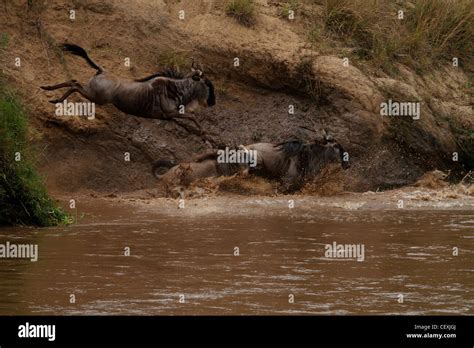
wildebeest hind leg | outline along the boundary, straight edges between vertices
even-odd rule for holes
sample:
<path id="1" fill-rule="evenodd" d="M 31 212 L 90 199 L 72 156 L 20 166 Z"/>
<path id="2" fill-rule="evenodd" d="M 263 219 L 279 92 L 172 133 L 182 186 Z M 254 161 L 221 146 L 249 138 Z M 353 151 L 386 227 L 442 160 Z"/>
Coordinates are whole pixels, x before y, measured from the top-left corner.
<path id="1" fill-rule="evenodd" d="M 51 101 L 49 102 L 54 104 L 63 102 L 67 97 L 73 93 L 78 91 L 78 89 L 74 87 L 72 88 L 71 88 L 67 91 L 66 92 L 62 97 L 58 99 L 50 100 Z"/>
<path id="2" fill-rule="evenodd" d="M 77 84 L 75 88 L 76 88 L 79 93 L 84 97 L 90 101 L 93 101 L 91 97 L 83 87 L 79 84 Z"/>
<path id="3" fill-rule="evenodd" d="M 64 82 L 56 85 L 48 86 L 42 86 L 39 88 L 46 90 L 53 90 L 66 87 L 74 87 L 77 82 L 76 80 L 69 80 L 71 81 Z"/>
<path id="4" fill-rule="evenodd" d="M 49 101 L 52 103 L 56 103 L 64 101 L 68 96 L 75 92 L 79 92 L 82 96 L 91 101 L 92 101 L 91 97 L 89 95 L 86 91 L 79 83 L 75 82 L 74 82 L 73 86 L 67 91 L 66 92 L 61 98 Z"/>

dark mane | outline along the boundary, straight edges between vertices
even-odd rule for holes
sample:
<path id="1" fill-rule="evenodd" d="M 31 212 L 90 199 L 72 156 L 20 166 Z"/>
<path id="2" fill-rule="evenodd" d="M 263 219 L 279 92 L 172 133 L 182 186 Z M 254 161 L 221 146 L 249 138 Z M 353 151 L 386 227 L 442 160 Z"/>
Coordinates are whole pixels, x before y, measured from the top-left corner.
<path id="1" fill-rule="evenodd" d="M 300 154 L 299 161 L 299 170 L 303 177 L 311 176 L 317 174 L 325 164 L 325 153 L 328 149 L 318 143 L 305 145 Z"/>
<path id="2" fill-rule="evenodd" d="M 291 140 L 289 141 L 280 143 L 274 146 L 278 147 L 280 151 L 283 151 L 286 156 L 291 157 L 300 153 L 302 150 L 304 146 L 302 142 L 298 140 Z"/>
<path id="3" fill-rule="evenodd" d="M 140 82 L 145 82 L 157 77 L 165 77 L 177 79 L 183 79 L 184 75 L 181 73 L 173 69 L 165 69 L 161 71 L 151 75 L 144 77 L 145 78 L 136 79 L 133 81 Z"/>

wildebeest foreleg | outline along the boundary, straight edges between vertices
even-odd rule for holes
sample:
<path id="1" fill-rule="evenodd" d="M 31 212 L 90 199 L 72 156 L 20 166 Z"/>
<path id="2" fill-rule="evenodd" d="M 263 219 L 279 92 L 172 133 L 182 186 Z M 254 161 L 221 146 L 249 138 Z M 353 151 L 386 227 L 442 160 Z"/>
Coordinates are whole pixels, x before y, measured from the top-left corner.
<path id="1" fill-rule="evenodd" d="M 194 127 L 192 127 L 184 122 L 179 121 L 184 118 L 178 117 L 172 117 L 174 118 L 169 119 L 174 122 L 178 125 L 180 126 L 190 133 L 194 134 L 201 135 L 202 132 L 201 129 L 197 129 Z"/>
<path id="2" fill-rule="evenodd" d="M 191 127 L 187 124 L 183 122 L 179 121 L 182 119 L 189 119 L 186 117 L 175 117 L 170 119 L 190 133 L 200 136 L 203 141 L 209 143 L 213 146 L 217 146 L 217 144 L 215 140 L 207 134 L 208 133 L 203 132 L 201 128 L 197 129 L 195 127 Z"/>
<path id="3" fill-rule="evenodd" d="M 202 128 L 200 124 L 197 120 L 193 114 L 177 114 L 173 116 L 173 118 L 186 119 L 191 120 L 198 128 L 201 133 L 203 133 Z"/>

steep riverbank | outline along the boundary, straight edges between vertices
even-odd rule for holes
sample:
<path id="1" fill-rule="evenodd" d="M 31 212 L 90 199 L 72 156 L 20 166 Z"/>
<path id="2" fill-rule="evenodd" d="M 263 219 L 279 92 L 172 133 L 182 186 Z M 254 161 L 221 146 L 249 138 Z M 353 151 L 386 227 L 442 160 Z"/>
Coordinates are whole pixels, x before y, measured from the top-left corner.
<path id="1" fill-rule="evenodd" d="M 223 143 L 234 145 L 263 141 L 278 142 L 294 137 L 309 141 L 320 134 L 323 124 L 351 155 L 352 168 L 334 176 L 340 191 L 373 191 L 412 184 L 428 170 L 439 169 L 450 173 L 449 179 L 459 179 L 473 167 L 474 122 L 469 76 L 473 69 L 466 61 L 454 68 L 450 59 L 440 56 L 438 63 L 430 69 L 418 70 L 404 62 L 388 61 L 399 72 L 390 74 L 370 61 L 351 54 L 361 43 L 348 43 L 330 31 L 325 2 L 301 1 L 293 21 L 281 17 L 285 1 L 255 1 L 255 25 L 246 28 L 227 14 L 225 2 L 221 1 L 95 1 L 49 0 L 34 2 L 30 7 L 24 0 L 2 2 L 0 32 L 7 33 L 10 39 L 1 62 L 9 83 L 16 87 L 31 110 L 30 125 L 34 130 L 31 140 L 43 148 L 38 165 L 51 193 L 68 194 L 88 190 L 101 195 L 156 189 L 156 181 L 151 174 L 151 162 L 159 158 L 185 160 L 206 148 L 200 139 L 172 123 L 136 118 L 123 114 L 111 106 L 97 107 L 95 119 L 57 117 L 49 101 L 56 93 L 39 90 L 40 85 L 56 83 L 72 78 L 85 82 L 94 72 L 83 62 L 76 58 L 62 56 L 55 47 L 63 41 L 73 42 L 85 47 L 96 62 L 120 76 L 128 78 L 142 77 L 167 65 L 176 65 L 187 70 L 189 57 L 194 56 L 203 63 L 207 74 L 215 83 L 218 95 L 217 106 L 200 111 L 199 117 L 206 129 Z M 390 100 L 422 103 L 420 119 L 380 116 L 380 103 Z M 315 24 L 320 34 L 308 39 L 308 24 Z M 126 151 L 132 156 L 130 162 L 124 161 Z M 295 114 L 288 113 L 289 105 L 294 105 Z M 21 66 L 15 66 L 15 58 L 21 58 Z M 131 67 L 124 65 L 125 58 L 130 58 Z M 301 126 L 316 129 L 316 134 L 306 130 Z M 75 10 L 75 19 L 70 18 L 70 10 Z M 345 65 L 344 57 L 349 57 L 349 66 Z M 179 17 L 181 9 L 185 14 L 184 20 Z M 235 58 L 239 59 L 239 66 L 235 67 Z M 457 153 L 457 161 L 453 161 L 453 153 Z M 70 100 L 82 100 L 77 95 Z"/>

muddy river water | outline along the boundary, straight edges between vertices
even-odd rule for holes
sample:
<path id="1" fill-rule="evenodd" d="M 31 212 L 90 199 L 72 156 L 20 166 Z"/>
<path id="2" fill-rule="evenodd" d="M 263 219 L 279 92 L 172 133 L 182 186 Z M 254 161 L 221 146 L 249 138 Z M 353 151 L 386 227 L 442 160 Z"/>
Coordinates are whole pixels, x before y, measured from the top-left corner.
<path id="1" fill-rule="evenodd" d="M 123 204 L 102 200 L 94 200 L 78 206 L 79 222 L 68 227 L 39 229 L 17 227 L 0 229 L 0 243 L 32 243 L 38 245 L 38 259 L 36 263 L 25 259 L 0 259 L 0 315 L 23 314 L 137 314 L 141 315 L 180 314 L 189 315 L 272 314 L 474 314 L 474 213 L 472 209 L 436 210 L 324 209 L 320 210 L 278 209 L 269 214 L 232 214 L 232 205 L 228 206 L 229 213 L 183 214 L 174 206 L 172 213 L 155 210 L 152 204 Z M 364 246 L 364 259 L 326 257 L 326 245 L 335 243 Z M 226 209 L 225 202 L 218 203 L 220 209 Z M 452 255 L 456 247 L 459 254 Z"/>

